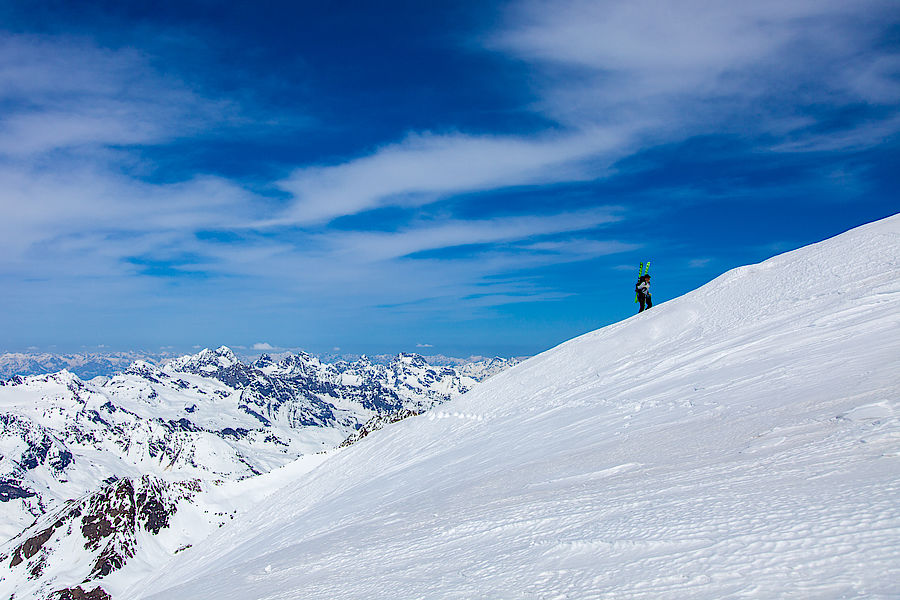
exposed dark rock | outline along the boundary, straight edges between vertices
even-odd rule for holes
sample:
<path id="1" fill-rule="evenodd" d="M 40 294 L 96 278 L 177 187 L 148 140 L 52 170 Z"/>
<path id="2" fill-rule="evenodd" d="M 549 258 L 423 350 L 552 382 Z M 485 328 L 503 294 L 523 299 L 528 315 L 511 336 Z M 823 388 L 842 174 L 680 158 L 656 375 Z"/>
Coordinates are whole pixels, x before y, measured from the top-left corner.
<path id="1" fill-rule="evenodd" d="M 85 582 L 98 578 L 104 577 L 124 566 L 128 559 L 134 556 L 136 544 L 131 540 L 129 540 L 120 546 L 117 544 L 108 544 L 102 551 L 100 555 L 97 559 L 91 572 Z"/>
<path id="2" fill-rule="evenodd" d="M 74 588 L 67 588 L 53 592 L 48 598 L 48 600 L 112 600 L 112 597 L 99 586 L 88 592 L 82 589 L 80 585 Z"/>
<path id="3" fill-rule="evenodd" d="M 27 540 L 13 551 L 10 567 L 14 567 L 35 555 L 50 538 L 54 531 L 54 527 L 49 527 Z"/>
<path id="4" fill-rule="evenodd" d="M 221 430 L 219 434 L 224 437 L 229 437 L 237 440 L 241 439 L 249 434 L 248 430 L 244 428 L 232 428 L 228 427 Z"/>
<path id="5" fill-rule="evenodd" d="M 155 439 L 150 441 L 147 445 L 149 455 L 154 458 L 166 455 L 169 447 L 167 440 L 159 439 Z"/>
<path id="6" fill-rule="evenodd" d="M 239 405 L 239 409 L 254 417 L 262 423 L 265 427 L 271 426 L 271 422 L 263 416 L 249 407 L 249 406 L 245 404 Z M 230 429 L 229 427 L 225 429 Z"/>
<path id="7" fill-rule="evenodd" d="M 53 443 L 52 439 L 45 434 L 40 440 L 34 440 L 31 444 L 22 454 L 19 462 L 25 470 L 30 470 L 36 468 L 47 460 L 48 454 Z"/>
<path id="8" fill-rule="evenodd" d="M 170 517 L 177 509 L 178 499 L 190 497 L 200 489 L 199 482 L 194 480 L 181 483 L 169 484 L 150 476 L 145 476 L 137 481 L 127 478 L 115 480 L 98 492 L 80 502 L 81 509 L 72 513 L 72 520 L 81 515 L 81 532 L 85 539 L 85 550 L 101 550 L 85 582 L 108 575 L 124 566 L 135 554 L 137 546 L 137 532 L 142 529 L 156 535 L 169 525 Z"/>
<path id="9" fill-rule="evenodd" d="M 424 412 L 403 408 L 393 413 L 382 415 L 377 415 L 368 420 L 364 425 L 340 444 L 339 447 L 346 447 L 352 445 L 373 432 L 381 429 L 387 425 L 398 422 L 407 418 L 420 415 Z"/>
<path id="10" fill-rule="evenodd" d="M 31 497 L 37 495 L 32 491 L 21 486 L 21 483 L 8 479 L 0 479 L 0 502 L 6 502 L 12 500 Z"/>
<path id="11" fill-rule="evenodd" d="M 50 466 L 58 472 L 60 472 L 64 470 L 74 462 L 74 456 L 69 450 L 59 450 L 56 455 L 49 460 Z"/>
<path id="12" fill-rule="evenodd" d="M 194 432 L 205 431 L 186 418 L 182 418 L 176 421 L 171 420 L 165 421 L 159 420 L 169 431 L 177 431 Z"/>
<path id="13" fill-rule="evenodd" d="M 93 410 L 88 412 L 89 418 L 92 422 L 106 426 L 111 427 L 110 423 L 105 420 L 97 411 Z M 114 412 L 115 408 L 114 406 L 110 412 Z"/>
<path id="14" fill-rule="evenodd" d="M 88 503 L 87 510 L 82 520 L 81 531 L 86 540 L 86 548 L 95 550 L 99 548 L 103 539 L 126 526 L 133 524 L 135 519 L 134 494 L 134 487 L 131 479 L 125 478 L 112 484 L 97 495 Z"/>
<path id="15" fill-rule="evenodd" d="M 137 504 L 139 508 L 139 519 L 145 530 L 156 535 L 169 524 L 170 509 L 162 501 L 158 489 L 154 495 L 150 490 L 143 490 L 137 494 Z"/>
<path id="16" fill-rule="evenodd" d="M 29 570 L 30 575 L 29 579 L 36 579 L 42 575 L 47 564 L 47 553 L 42 553 L 38 558 L 38 559 L 34 561 Z"/>
<path id="17" fill-rule="evenodd" d="M 264 353 L 257 358 L 252 364 L 251 366 L 256 369 L 262 369 L 274 365 L 274 361 L 270 355 Z"/>

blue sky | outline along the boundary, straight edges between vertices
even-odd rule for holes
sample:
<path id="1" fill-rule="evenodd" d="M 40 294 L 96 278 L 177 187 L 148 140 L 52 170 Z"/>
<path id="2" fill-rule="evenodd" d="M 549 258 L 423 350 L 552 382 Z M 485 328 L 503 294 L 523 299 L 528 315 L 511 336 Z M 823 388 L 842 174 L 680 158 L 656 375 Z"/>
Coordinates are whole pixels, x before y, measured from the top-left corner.
<path id="1" fill-rule="evenodd" d="M 898 211 L 900 104 L 900 8 L 894 0 L 760 0 L 756 2 L 555 0 L 514 2 L 1 2 L 0 11 L 0 351 L 169 348 L 208 346 L 302 348 L 315 352 L 527 355 L 632 314 L 637 263 L 652 258 L 656 302 L 685 293 L 730 268 L 817 241 Z"/>

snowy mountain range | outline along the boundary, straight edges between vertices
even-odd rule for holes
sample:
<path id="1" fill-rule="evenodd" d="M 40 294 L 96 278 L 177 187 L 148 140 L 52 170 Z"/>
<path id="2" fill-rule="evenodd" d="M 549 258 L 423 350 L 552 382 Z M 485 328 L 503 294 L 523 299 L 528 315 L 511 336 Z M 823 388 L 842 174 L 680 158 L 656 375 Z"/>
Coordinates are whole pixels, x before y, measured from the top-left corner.
<path id="1" fill-rule="evenodd" d="M 39 521 L 0 549 L 0 591 L 12 598 L 81 598 L 127 600 L 228 600 L 412 598 L 597 598 L 669 599 L 768 598 L 897 598 L 900 554 L 900 215 L 726 274 L 699 289 L 601 330 L 591 332 L 495 375 L 462 394 L 468 380 L 406 355 L 382 373 L 370 364 L 324 365 L 311 358 L 241 366 L 226 349 L 204 352 L 155 370 L 140 364 L 121 378 L 82 383 L 68 374 L 13 380 L 0 389 L 0 406 L 45 429 L 30 432 L 28 451 L 13 434 L 0 441 L 16 451 L 21 493 L 70 484 L 88 461 L 96 478 L 117 467 L 129 473 L 43 513 Z M 68 414 L 83 411 L 83 428 L 141 419 L 148 422 L 127 444 L 111 433 L 107 452 L 92 433 L 67 433 Z M 154 428 L 168 425 L 191 459 L 165 444 L 151 455 Z M 353 443 L 314 454 L 350 431 Z M 302 381 L 314 386 L 310 394 L 287 393 Z M 298 429 L 322 436 L 295 439 Z M 390 385 L 386 400 L 373 391 Z M 182 414 L 192 426 L 175 427 Z"/>
<path id="2" fill-rule="evenodd" d="M 381 416 L 391 419 L 420 413 L 467 391 L 505 362 L 502 358 L 468 366 L 464 374 L 451 367 L 432 367 L 420 355 L 402 354 L 385 366 L 364 360 L 329 364 L 307 354 L 291 354 L 276 362 L 265 354 L 249 365 L 241 362 L 227 346 L 174 359 L 162 367 L 138 360 L 121 374 L 84 381 L 69 372 L 26 377 L 16 376 L 0 384 L 0 498 L 4 509 L 0 524 L 0 536 L 13 541 L 0 548 L 0 562 L 6 562 L 23 577 L 0 576 L 0 589 L 18 597 L 47 597 L 68 588 L 58 582 L 61 572 L 84 583 L 117 575 L 130 560 L 149 561 L 148 555 L 167 556 L 232 518 L 242 499 L 222 500 L 223 489 L 306 457 L 307 462 L 374 423 Z M 193 514 L 192 533 L 178 538 L 174 546 L 166 541 L 178 513 Z"/>
<path id="3" fill-rule="evenodd" d="M 97 376 L 108 376 L 122 372 L 135 361 L 141 360 L 155 364 L 161 364 L 177 356 L 166 353 L 128 352 L 85 352 L 79 353 L 21 352 L 9 352 L 0 354 L 0 379 L 4 380 L 17 375 L 51 374 L 64 370 L 68 370 L 83 379 L 90 379 Z"/>
<path id="4" fill-rule="evenodd" d="M 182 355 L 166 351 L 149 352 L 145 351 L 111 352 L 50 353 L 52 352 L 10 352 L 0 353 L 0 381 L 19 375 L 24 376 L 56 373 L 66 369 L 84 380 L 100 376 L 111 376 L 121 373 L 137 360 L 161 367 Z M 421 357 L 430 365 L 452 367 L 462 374 L 482 379 L 489 373 L 495 373 L 528 357 L 506 358 L 475 356 L 463 358 L 440 355 L 429 355 Z M 314 355 L 299 352 L 300 355 L 314 356 L 324 363 L 354 363 L 362 361 L 374 364 L 388 366 L 396 359 L 396 355 L 379 354 L 370 356 L 354 354 L 327 353 Z M 284 351 L 265 355 L 271 360 L 277 362 L 299 353 L 295 351 Z M 260 353 L 244 354 L 235 353 L 242 362 L 254 362 Z"/>

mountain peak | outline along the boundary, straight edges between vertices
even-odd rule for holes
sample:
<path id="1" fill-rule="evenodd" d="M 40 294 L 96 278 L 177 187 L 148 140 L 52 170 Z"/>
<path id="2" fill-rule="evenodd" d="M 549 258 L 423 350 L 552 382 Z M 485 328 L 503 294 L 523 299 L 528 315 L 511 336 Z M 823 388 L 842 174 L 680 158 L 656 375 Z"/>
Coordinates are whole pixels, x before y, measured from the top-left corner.
<path id="1" fill-rule="evenodd" d="M 215 350 L 215 353 L 219 356 L 225 357 L 230 359 L 234 359 L 236 358 L 234 353 L 228 346 L 222 345 Z"/>
<path id="2" fill-rule="evenodd" d="M 399 353 L 392 363 L 403 364 L 418 367 L 424 367 L 428 364 L 424 357 L 419 354 L 415 353 L 403 352 L 405 353 Z"/>
<path id="3" fill-rule="evenodd" d="M 195 372 L 214 372 L 222 369 L 226 369 L 240 363 L 233 351 L 228 346 L 221 346 L 215 350 L 205 348 L 196 354 L 183 356 L 170 361 L 167 366 L 169 370 Z"/>

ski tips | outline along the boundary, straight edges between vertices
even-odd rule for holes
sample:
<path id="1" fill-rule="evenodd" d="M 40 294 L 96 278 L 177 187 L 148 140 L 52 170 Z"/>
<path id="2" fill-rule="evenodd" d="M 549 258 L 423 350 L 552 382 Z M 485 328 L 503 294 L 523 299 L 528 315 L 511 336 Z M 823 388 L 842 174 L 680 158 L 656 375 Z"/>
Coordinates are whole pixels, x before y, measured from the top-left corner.
<path id="1" fill-rule="evenodd" d="M 639 277 L 649 273 L 650 264 L 650 260 L 648 260 L 648 261 L 640 263 L 639 273 Z"/>

